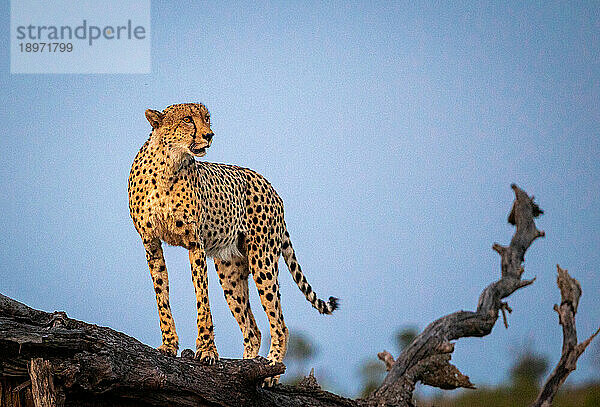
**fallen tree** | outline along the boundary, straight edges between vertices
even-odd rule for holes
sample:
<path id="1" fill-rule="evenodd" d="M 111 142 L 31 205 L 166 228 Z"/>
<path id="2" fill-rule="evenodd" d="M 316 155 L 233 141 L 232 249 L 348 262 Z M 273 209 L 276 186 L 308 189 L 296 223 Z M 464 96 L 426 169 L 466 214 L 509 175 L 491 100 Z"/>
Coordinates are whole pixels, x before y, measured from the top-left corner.
<path id="1" fill-rule="evenodd" d="M 463 337 L 481 337 L 489 334 L 501 313 L 506 323 L 506 311 L 512 311 L 504 299 L 517 290 L 533 283 L 535 279 L 522 279 L 524 254 L 535 239 L 545 235 L 536 228 L 534 218 L 543 213 L 534 200 L 514 184 L 515 198 L 508 221 L 517 227 L 509 246 L 492 245 L 501 257 L 501 278 L 482 290 L 476 311 L 459 311 L 445 316 L 431 323 L 396 359 L 386 351 L 378 355 L 390 370 L 382 385 L 365 399 L 352 400 L 321 390 L 312 374 L 297 386 L 279 385 L 270 389 L 261 388 L 260 384 L 265 378 L 282 374 L 286 367 L 279 363 L 271 365 L 264 357 L 248 360 L 221 360 L 213 366 L 202 366 L 193 359 L 193 352 L 185 350 L 179 358 L 168 357 L 131 337 L 116 331 L 69 318 L 64 312 L 48 313 L 34 309 L 0 294 L 0 406 L 137 406 L 141 405 L 174 406 L 414 406 L 413 393 L 418 382 L 444 389 L 474 388 L 469 379 L 450 363 L 455 341 Z M 599 331 L 578 345 L 574 319 L 581 294 L 580 284 L 558 266 L 558 283 L 561 293 L 561 304 L 555 306 L 563 332 L 564 339 L 561 359 L 543 387 L 533 406 L 550 406 L 554 396 L 566 378 L 576 368 L 576 361 Z"/>

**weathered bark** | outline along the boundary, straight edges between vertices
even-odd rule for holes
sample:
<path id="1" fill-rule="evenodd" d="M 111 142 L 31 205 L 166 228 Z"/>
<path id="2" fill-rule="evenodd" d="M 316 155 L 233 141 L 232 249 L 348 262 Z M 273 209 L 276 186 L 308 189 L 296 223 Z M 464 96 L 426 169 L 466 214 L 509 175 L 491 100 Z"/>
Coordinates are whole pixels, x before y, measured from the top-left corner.
<path id="1" fill-rule="evenodd" d="M 57 396 L 54 384 L 53 372 L 51 364 L 47 361 L 41 358 L 33 358 L 29 365 L 29 373 L 32 390 L 32 396 L 35 407 L 50 407 L 61 406 L 65 403 L 62 397 Z"/>
<path id="2" fill-rule="evenodd" d="M 600 332 L 600 328 L 586 340 L 578 345 L 575 321 L 575 316 L 582 291 L 579 282 L 570 276 L 567 270 L 562 269 L 557 264 L 557 284 L 561 293 L 561 305 L 554 305 L 554 310 L 558 313 L 559 319 L 559 323 L 562 327 L 563 331 L 563 343 L 561 357 L 557 365 L 546 381 L 532 407 L 550 407 L 554 398 L 560 387 L 564 382 L 570 373 L 576 369 L 576 363 L 578 359 L 593 339 Z"/>
<path id="3" fill-rule="evenodd" d="M 533 219 L 543 212 L 525 192 L 513 185 L 516 197 L 508 221 L 516 225 L 516 232 L 508 248 L 496 244 L 492 247 L 501 255 L 501 278 L 484 289 L 475 312 L 459 311 L 434 321 L 408 346 L 396 360 L 386 351 L 379 356 L 387 365 L 389 372 L 381 387 L 365 399 L 350 400 L 322 390 L 311 375 L 298 386 L 278 385 L 270 390 L 259 387 L 264 378 L 284 373 L 283 363 L 271 364 L 264 358 L 249 360 L 222 360 L 213 366 L 203 366 L 192 359 L 167 357 L 123 333 L 68 318 L 64 312 L 47 313 L 33 309 L 0 294 L 0 407 L 109 406 L 304 406 L 312 407 L 333 406 L 355 407 L 374 406 L 414 406 L 413 393 L 417 381 L 444 389 L 474 387 L 469 378 L 449 363 L 454 347 L 453 341 L 468 336 L 484 336 L 490 333 L 499 316 L 499 311 L 511 310 L 502 300 L 518 289 L 533 283 L 534 279 L 522 281 L 524 253 L 533 241 L 545 234 L 537 230 Z M 547 406 L 566 377 L 575 367 L 575 361 L 596 334 L 577 346 L 574 318 L 581 289 L 575 280 L 559 276 L 559 285 L 563 299 L 560 307 L 556 307 L 564 333 L 563 356 L 534 405 Z"/>
<path id="4" fill-rule="evenodd" d="M 33 309 L 0 294 L 0 374 L 4 391 L 14 395 L 17 383 L 25 383 L 16 392 L 22 396 L 17 399 L 2 398 L 1 406 L 17 406 L 32 398 L 36 406 L 128 406 L 132 405 L 197 406 L 350 406 L 351 401 L 309 386 L 297 388 L 282 385 L 276 389 L 261 389 L 260 384 L 264 378 L 284 373 L 285 367 L 280 363 L 272 365 L 264 358 L 249 360 L 222 360 L 213 366 L 203 366 L 194 360 L 164 356 L 156 350 L 120 332 L 68 318 L 64 312 L 47 313 Z"/>

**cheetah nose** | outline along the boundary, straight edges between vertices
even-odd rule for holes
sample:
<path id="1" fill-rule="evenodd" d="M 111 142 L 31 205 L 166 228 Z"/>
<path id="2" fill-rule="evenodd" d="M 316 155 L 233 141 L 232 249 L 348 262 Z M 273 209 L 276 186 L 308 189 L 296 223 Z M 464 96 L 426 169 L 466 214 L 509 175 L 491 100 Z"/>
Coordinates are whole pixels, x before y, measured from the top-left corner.
<path id="1" fill-rule="evenodd" d="M 210 143 L 210 142 L 212 139 L 214 135 L 214 133 L 210 132 L 212 133 L 207 133 L 203 135 L 203 137 L 206 141 Z"/>

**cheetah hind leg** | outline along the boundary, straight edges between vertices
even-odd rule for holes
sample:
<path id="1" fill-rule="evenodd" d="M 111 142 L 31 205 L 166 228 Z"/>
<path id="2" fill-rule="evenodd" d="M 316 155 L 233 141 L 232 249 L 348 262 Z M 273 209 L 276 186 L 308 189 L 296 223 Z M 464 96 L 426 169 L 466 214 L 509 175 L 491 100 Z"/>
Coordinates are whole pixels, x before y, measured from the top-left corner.
<path id="1" fill-rule="evenodd" d="M 276 375 L 276 376 L 265 378 L 262 384 L 261 383 L 261 387 L 268 387 L 266 388 L 272 387 L 278 383 L 281 375 Z M 288 339 L 289 341 L 289 333 L 288 328 L 284 326 L 285 333 L 286 337 L 286 344 Z M 276 363 L 276 361 L 272 360 L 270 362 L 271 366 L 272 365 Z"/>
<path id="2" fill-rule="evenodd" d="M 261 343 L 261 334 L 251 310 L 249 299 L 248 282 L 249 271 L 247 262 L 245 257 L 237 257 L 230 260 L 214 259 L 215 266 L 227 302 L 232 314 L 238 323 L 244 340 L 244 349 L 243 358 L 248 359 L 255 358 L 258 354 Z"/>
<path id="3" fill-rule="evenodd" d="M 269 320 L 271 341 L 269 353 L 267 358 L 271 363 L 282 362 L 287 350 L 287 345 L 289 337 L 289 332 L 285 324 L 280 302 L 279 286 L 277 280 L 278 276 L 277 255 L 276 255 L 278 248 L 272 248 L 271 255 L 265 246 L 262 250 L 255 249 L 249 244 L 248 257 L 250 261 L 250 268 L 257 288 L 259 292 L 260 300 Z M 264 380 L 263 386 L 270 387 L 279 382 L 279 376 L 275 376 Z"/>

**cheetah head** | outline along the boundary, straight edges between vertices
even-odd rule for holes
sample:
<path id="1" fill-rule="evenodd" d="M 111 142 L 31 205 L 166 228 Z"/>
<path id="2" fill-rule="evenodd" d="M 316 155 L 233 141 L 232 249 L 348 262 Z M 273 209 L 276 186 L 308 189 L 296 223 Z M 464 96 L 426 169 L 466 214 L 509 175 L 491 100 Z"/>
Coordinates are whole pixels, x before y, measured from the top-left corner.
<path id="1" fill-rule="evenodd" d="M 150 109 L 146 110 L 145 114 L 147 119 L 153 128 L 153 135 L 159 135 L 162 139 L 171 149 L 196 156 L 200 157 L 204 156 L 212 141 L 213 133 L 210 127 L 210 115 L 207 109 L 203 104 L 197 103 L 184 103 L 169 106 L 162 112 Z"/>

